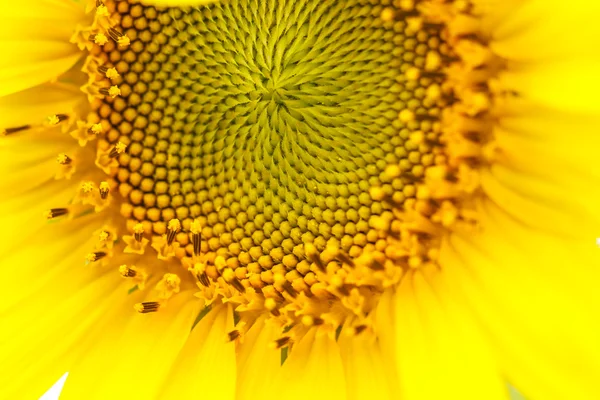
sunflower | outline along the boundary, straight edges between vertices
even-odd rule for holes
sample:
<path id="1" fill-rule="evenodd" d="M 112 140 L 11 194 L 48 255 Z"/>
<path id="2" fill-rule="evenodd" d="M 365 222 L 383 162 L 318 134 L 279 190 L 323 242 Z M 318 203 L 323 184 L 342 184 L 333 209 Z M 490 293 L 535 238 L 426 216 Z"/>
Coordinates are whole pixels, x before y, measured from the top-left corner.
<path id="1" fill-rule="evenodd" d="M 600 399 L 599 251 L 594 242 L 600 231 L 599 182 L 600 72 L 600 5 L 596 2 L 543 0 L 233 0 L 217 2 L 185 0 L 30 0 L 0 4 L 0 126 L 2 273 L 0 353 L 3 365 L 0 399 L 35 399 L 66 371 L 70 373 L 60 399 L 439 399 L 507 399 L 509 383 L 530 399 Z"/>

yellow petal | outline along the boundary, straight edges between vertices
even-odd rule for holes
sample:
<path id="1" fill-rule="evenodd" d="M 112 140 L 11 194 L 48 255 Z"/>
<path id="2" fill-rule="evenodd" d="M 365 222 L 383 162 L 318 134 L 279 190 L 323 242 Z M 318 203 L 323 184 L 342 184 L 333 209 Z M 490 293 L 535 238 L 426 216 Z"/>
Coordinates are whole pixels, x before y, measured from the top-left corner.
<path id="1" fill-rule="evenodd" d="M 0 50 L 0 96 L 18 92 L 38 85 L 56 78 L 73 66 L 82 55 L 76 46 L 69 41 L 77 22 L 83 22 L 85 18 L 82 7 L 71 1 L 55 1 L 35 0 L 25 3 L 3 2 L 0 6 Z"/>
<path id="2" fill-rule="evenodd" d="M 279 331 L 275 325 L 267 320 L 267 316 L 261 316 L 245 335 L 241 344 L 240 342 L 237 358 L 237 386 L 236 399 L 241 400 L 252 400 L 258 398 L 264 398 L 267 392 L 271 391 L 272 383 L 277 372 L 280 368 L 281 358 L 280 351 L 270 348 L 269 344 L 273 342 L 277 337 Z"/>
<path id="3" fill-rule="evenodd" d="M 1 2 L 0 7 L 0 41 L 7 38 L 32 39 L 58 40 L 68 42 L 71 37 L 75 25 L 84 20 L 85 16 L 82 4 L 76 1 L 62 0 L 30 0 L 26 3 L 10 2 Z"/>
<path id="4" fill-rule="evenodd" d="M 492 34 L 493 39 L 490 45 L 495 52 L 508 59 L 522 61 L 541 61 L 546 62 L 567 57 L 587 58 L 592 57 L 599 57 L 596 50 L 600 44 L 600 26 L 597 22 L 600 15 L 600 3 L 583 0 L 576 0 L 569 2 L 558 0 L 531 0 L 522 2 L 518 7 L 513 7 L 512 12 L 504 17 L 502 23 Z"/>
<path id="5" fill-rule="evenodd" d="M 102 335 L 102 326 L 99 321 L 114 321 L 114 314 L 122 309 L 115 306 L 120 291 L 124 291 L 118 276 L 110 274 L 103 277 L 95 277 L 79 265 L 80 271 L 73 271 L 74 265 L 70 262 L 69 271 L 63 266 L 52 265 L 52 268 L 58 267 L 63 274 L 55 277 L 55 282 L 50 282 L 30 295 L 26 304 L 13 310 L 9 313 L 3 313 L 3 328 L 0 337 L 0 357 L 3 361 L 0 377 L 0 398 L 38 398 L 57 378 L 70 369 L 76 359 L 84 354 L 87 347 L 94 343 L 93 338 Z M 61 282 L 70 273 L 68 285 Z M 40 272 L 49 265 L 37 265 Z"/>
<path id="6" fill-rule="evenodd" d="M 345 399 L 347 395 L 343 366 L 337 343 L 327 335 L 317 331 L 317 329 L 311 329 L 293 348 L 291 352 L 280 371 L 279 375 L 274 384 L 270 399 L 289 400 L 320 400 Z"/>
<path id="7" fill-rule="evenodd" d="M 103 272 L 87 268 L 84 263 L 86 255 L 96 242 L 89 234 L 89 229 L 96 227 L 97 221 L 93 218 L 82 219 L 62 224 L 50 224 L 42 222 L 43 226 L 23 227 L 19 234 L 13 234 L 21 239 L 21 243 L 17 240 L 10 240 L 10 230 L 3 230 L 0 236 L 1 242 L 10 244 L 0 255 L 0 271 L 3 275 L 18 277 L 17 284 L 5 286 L 2 290 L 3 300 L 0 304 L 0 312 L 4 315 L 3 322 L 9 323 L 14 315 L 21 324 L 27 324 L 27 318 L 38 314 L 41 306 L 52 303 L 66 291 L 77 290 Z M 0 220 L 6 221 L 5 215 Z M 12 321 L 13 326 L 18 322 Z"/>
<path id="8" fill-rule="evenodd" d="M 531 226 L 535 226 L 546 231 L 568 236 L 578 236 L 585 240 L 597 236 L 597 227 L 600 223 L 600 210 L 597 205 L 600 198 L 600 165 L 597 161 L 597 149 L 600 145 L 600 138 L 597 134 L 600 118 L 573 113 L 556 112 L 519 101 L 508 105 L 508 115 L 500 120 L 494 132 L 498 155 L 494 164 L 482 173 L 482 186 L 487 195 L 514 217 Z"/>
<path id="9" fill-rule="evenodd" d="M 155 313 L 145 314 L 137 314 L 133 308 L 133 303 L 129 304 L 130 312 L 117 319 L 113 319 L 105 329 L 104 334 L 93 345 L 87 354 L 70 369 L 68 379 L 61 395 L 61 400 L 82 399 L 98 400 L 111 398 L 146 399 L 156 398 L 169 373 L 177 356 L 187 340 L 194 320 L 198 313 L 198 303 L 191 292 L 181 292 L 171 298 L 167 306 Z M 102 377 L 99 385 L 98 374 L 100 370 Z M 145 302 L 156 298 L 147 297 Z"/>
<path id="10" fill-rule="evenodd" d="M 396 331 L 397 325 L 395 324 L 396 316 L 396 307 L 395 294 L 392 289 L 388 289 L 381 296 L 375 312 L 375 329 L 382 353 L 381 355 L 385 368 L 387 379 L 391 392 L 395 394 L 399 393 L 398 382 L 397 360 L 396 339 L 397 335 Z"/>
<path id="11" fill-rule="evenodd" d="M 598 115 L 600 107 L 595 95 L 600 91 L 600 81 L 597 77 L 597 72 L 600 68 L 600 58 L 588 59 L 565 58 L 553 63 L 541 63 L 537 65 L 530 65 L 511 69 L 500 74 L 498 78 L 504 89 L 516 91 L 526 98 L 545 106 L 562 111 L 588 113 Z"/>
<path id="12" fill-rule="evenodd" d="M 82 92 L 77 86 L 57 83 L 45 84 L 3 97 L 0 97 L 0 129 L 36 123 L 46 122 L 48 116 L 58 114 L 67 114 L 71 112 L 77 104 L 86 99 Z"/>
<path id="13" fill-rule="evenodd" d="M 368 400 L 372 399 L 385 400 L 397 398 L 390 387 L 386 370 L 389 366 L 385 364 L 382 355 L 382 349 L 375 337 L 370 337 L 369 333 L 366 332 L 357 336 L 352 336 L 342 333 L 339 338 L 338 341 L 343 362 L 347 387 L 347 400 Z M 388 348 L 383 351 L 389 351 Z"/>
<path id="14" fill-rule="evenodd" d="M 236 373 L 235 344 L 227 341 L 227 332 L 233 329 L 233 313 L 229 305 L 222 305 L 212 309 L 193 329 L 185 345 L 181 350 L 159 396 L 164 399 L 177 399 L 188 400 L 197 399 L 200 393 L 204 398 L 218 400 L 235 400 Z"/>
<path id="15" fill-rule="evenodd" d="M 507 390 L 503 382 L 489 346 L 468 311 L 459 305 L 448 291 L 439 276 L 440 272 L 436 270 L 427 276 L 421 271 L 407 274 L 396 293 L 396 307 L 399 313 L 395 316 L 397 329 L 397 351 L 398 367 L 402 398 L 407 400 L 452 399 L 489 399 L 504 400 L 508 398 Z"/>
<path id="16" fill-rule="evenodd" d="M 505 375 L 527 398 L 568 398 L 589 399 L 600 398 L 600 390 L 597 384 L 597 377 L 600 373 L 600 324 L 596 317 L 600 304 L 597 291 L 599 257 L 592 240 L 588 243 L 558 239 L 517 223 L 495 205 L 486 202 L 482 210 L 484 233 L 466 238 L 452 235 L 450 245 L 443 248 L 441 259 L 444 274 L 457 297 L 461 296 L 473 311 L 493 342 L 496 355 Z"/>

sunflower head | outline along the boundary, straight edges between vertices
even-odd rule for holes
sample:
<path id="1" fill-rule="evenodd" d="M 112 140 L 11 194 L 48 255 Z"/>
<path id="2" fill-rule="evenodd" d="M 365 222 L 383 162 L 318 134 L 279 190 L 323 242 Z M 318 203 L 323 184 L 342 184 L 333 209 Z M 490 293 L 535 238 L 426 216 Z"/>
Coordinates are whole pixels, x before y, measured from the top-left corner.
<path id="1" fill-rule="evenodd" d="M 51 304 L 57 292 L 73 293 L 49 319 L 73 313 L 84 331 L 101 315 L 109 315 L 123 329 L 137 332 L 121 346 L 141 360 L 155 336 L 139 334 L 148 325 L 164 327 L 164 341 L 180 352 L 184 367 L 203 369 L 197 381 L 211 398 L 234 398 L 212 395 L 222 378 L 206 360 L 218 348 L 239 375 L 238 397 L 259 398 L 250 371 L 274 362 L 279 383 L 274 393 L 305 393 L 295 377 L 317 371 L 321 360 L 343 371 L 344 383 L 323 374 L 307 380 L 325 388 L 321 398 L 369 398 L 371 392 L 359 377 L 371 373 L 384 398 L 443 398 L 442 388 L 459 386 L 453 367 L 438 360 L 436 355 L 496 369 L 495 353 L 512 353 L 492 349 L 480 325 L 503 329 L 487 315 L 485 292 L 497 297 L 493 282 L 539 282 L 522 264 L 543 265 L 547 292 L 524 306 L 528 317 L 560 303 L 550 294 L 563 262 L 587 264 L 592 258 L 575 243 L 600 216 L 581 190 L 600 175 L 593 166 L 596 120 L 577 109 L 599 111 L 578 97 L 570 103 L 545 86 L 554 85 L 556 58 L 586 54 L 590 45 L 542 46 L 530 55 L 521 48 L 536 48 L 536 35 L 524 36 L 524 45 L 514 45 L 527 24 L 553 38 L 568 33 L 557 24 L 544 25 L 539 0 L 501 2 L 494 0 L 186 0 L 104 1 L 33 0 L 32 16 L 42 24 L 1 24 L 27 40 L 46 31 L 44 52 L 55 58 L 34 64 L 38 53 L 22 53 L 20 68 L 0 67 L 0 80 L 19 76 L 0 88 L 0 153 L 13 142 L 20 158 L 8 157 L 21 172 L 0 182 L 12 198 L 1 203 L 18 210 L 5 226 L 31 225 L 32 236 L 52 230 L 53 244 L 37 236 L 40 251 L 59 263 L 40 278 L 33 267 L 22 272 L 33 284 L 15 295 L 8 305 L 18 304 L 49 282 L 61 281 L 41 298 Z M 146 380 L 142 370 L 165 370 L 158 357 L 138 372 L 110 366 L 115 379 Z M 556 124 L 590 140 L 590 149 L 566 144 Z M 474 380 L 500 394 L 500 375 L 473 371 Z M 444 384 L 414 390 L 426 375 L 444 379 Z M 0 6 L 0 12 L 19 22 L 25 10 Z M 564 87 L 582 85 L 576 74 L 559 74 Z M 557 0 L 550 3 L 570 18 L 579 15 Z M 185 374 L 172 373 L 167 387 L 183 384 Z M 511 304 L 497 313 L 521 316 L 521 308 Z M 0 27 L 0 43 L 17 55 L 25 50 L 4 41 Z M 4 239 L 11 249 L 18 249 L 23 235 Z M 25 111 L 4 113 L 5 104 L 20 104 Z M 155 392 L 125 388 L 124 393 L 140 396 Z M 553 110 L 564 108 L 573 114 L 560 118 Z M 201 344 L 198 351 L 188 351 L 194 340 Z M 121 336 L 107 329 L 106 340 Z M 51 173 L 49 182 L 38 171 Z M 526 252 L 536 245 L 540 254 Z M 45 218 L 49 226 L 36 225 Z"/>

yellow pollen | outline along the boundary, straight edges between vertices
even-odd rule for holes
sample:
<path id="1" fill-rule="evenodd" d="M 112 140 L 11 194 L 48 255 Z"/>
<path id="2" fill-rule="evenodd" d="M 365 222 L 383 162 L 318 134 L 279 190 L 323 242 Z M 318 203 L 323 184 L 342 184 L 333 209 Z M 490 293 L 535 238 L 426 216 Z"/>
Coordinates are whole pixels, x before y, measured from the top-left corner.
<path id="1" fill-rule="evenodd" d="M 116 86 L 111 86 L 108 91 L 109 96 L 113 98 L 120 95 L 121 93 L 120 89 Z"/>
<path id="2" fill-rule="evenodd" d="M 133 229 L 134 233 L 139 234 L 145 233 L 144 232 L 143 224 L 139 223 L 135 225 L 134 225 Z"/>
<path id="3" fill-rule="evenodd" d="M 115 147 L 116 152 L 120 154 L 121 154 L 125 151 L 127 147 L 124 143 L 120 142 L 118 142 Z"/>
<path id="4" fill-rule="evenodd" d="M 89 182 L 84 182 L 80 184 L 80 189 L 83 193 L 87 194 L 91 193 L 94 189 L 94 184 L 95 183 L 87 181 Z"/>
<path id="5" fill-rule="evenodd" d="M 113 79 L 117 78 L 120 76 L 115 67 L 107 69 L 107 70 L 105 74 L 107 78 L 112 80 Z"/>
<path id="6" fill-rule="evenodd" d="M 125 47 L 130 45 L 130 39 L 125 35 L 121 37 L 117 40 L 118 45 L 121 47 Z"/>
<path id="7" fill-rule="evenodd" d="M 106 6 L 102 4 L 103 5 L 98 6 L 96 10 L 96 16 L 99 17 L 108 17 L 110 14 L 107 7 Z"/>
<path id="8" fill-rule="evenodd" d="M 102 230 L 99 235 L 99 241 L 104 242 L 108 239 L 110 235 L 108 231 Z"/>
<path id="9" fill-rule="evenodd" d="M 97 135 L 101 133 L 102 133 L 102 125 L 99 123 L 95 123 L 97 124 L 93 124 L 90 128 L 90 131 L 95 134 Z"/>
<path id="10" fill-rule="evenodd" d="M 94 43 L 100 46 L 104 46 L 108 41 L 108 39 L 105 34 L 99 33 L 95 35 L 94 34 L 92 41 L 93 39 Z"/>
<path id="11" fill-rule="evenodd" d="M 177 232 L 181 229 L 181 224 L 179 220 L 177 219 L 171 219 L 168 223 L 168 229 L 172 231 Z"/>
<path id="12" fill-rule="evenodd" d="M 199 234 L 201 231 L 201 225 L 199 221 L 200 220 L 195 220 L 191 223 L 190 230 L 192 234 Z"/>
<path id="13" fill-rule="evenodd" d="M 48 123 L 50 126 L 54 126 L 57 125 L 68 118 L 66 115 L 62 114 L 55 114 L 48 117 Z"/>

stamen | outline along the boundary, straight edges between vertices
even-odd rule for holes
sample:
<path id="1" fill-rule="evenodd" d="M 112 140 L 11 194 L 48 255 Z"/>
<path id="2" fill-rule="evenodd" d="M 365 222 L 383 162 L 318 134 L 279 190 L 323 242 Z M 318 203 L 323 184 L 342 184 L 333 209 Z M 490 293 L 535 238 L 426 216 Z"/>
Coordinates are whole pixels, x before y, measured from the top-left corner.
<path id="1" fill-rule="evenodd" d="M 98 71 L 106 76 L 106 78 L 111 79 L 111 80 L 116 78 L 120 76 L 116 69 L 117 68 L 111 67 L 113 68 L 109 68 L 105 66 L 98 66 Z"/>
<path id="2" fill-rule="evenodd" d="M 68 209 L 66 208 L 56 208 L 46 211 L 44 214 L 47 219 L 51 219 L 59 217 L 68 214 Z"/>
<path id="3" fill-rule="evenodd" d="M 99 241 L 101 242 L 105 242 L 111 237 L 110 232 L 109 232 L 105 230 L 101 230 L 98 236 Z"/>
<path id="4" fill-rule="evenodd" d="M 142 224 L 140 223 L 139 223 L 135 225 L 133 229 L 134 233 L 134 237 L 137 242 L 141 242 L 143 238 L 144 229 Z"/>
<path id="5" fill-rule="evenodd" d="M 242 284 L 238 279 L 234 271 L 230 268 L 225 268 L 222 273 L 223 278 L 226 282 L 230 284 L 237 290 L 241 293 L 245 293 L 245 288 Z"/>
<path id="6" fill-rule="evenodd" d="M 88 262 L 95 262 L 100 260 L 108 255 L 109 254 L 103 251 L 95 251 L 97 252 L 88 253 L 86 256 L 87 263 Z"/>
<path id="7" fill-rule="evenodd" d="M 275 349 L 280 349 L 287 346 L 290 342 L 291 341 L 291 337 L 289 336 L 285 336 L 277 339 L 273 342 L 273 347 L 274 345 Z"/>
<path id="8" fill-rule="evenodd" d="M 126 151 L 127 147 L 126 145 L 119 141 L 111 150 L 108 155 L 110 159 L 114 158 L 123 153 Z"/>
<path id="9" fill-rule="evenodd" d="M 102 125 L 99 123 L 95 123 L 97 124 L 92 124 L 90 128 L 88 129 L 88 133 L 97 135 L 101 133 L 102 133 Z"/>
<path id="10" fill-rule="evenodd" d="M 160 303 L 155 301 L 150 301 L 152 302 L 146 302 L 138 303 L 134 305 L 134 309 L 138 312 L 144 314 L 142 313 L 146 313 L 157 312 L 158 311 L 160 307 Z"/>
<path id="11" fill-rule="evenodd" d="M 310 260 L 315 263 L 320 270 L 324 272 L 325 270 L 325 266 L 322 261 L 316 248 L 313 243 L 307 242 L 309 243 L 305 243 L 304 248 L 305 254 L 308 258 Z"/>
<path id="12" fill-rule="evenodd" d="M 130 279 L 136 284 L 138 289 L 142 290 L 145 288 L 145 284 L 148 277 L 148 275 L 143 268 L 139 268 L 133 265 L 132 266 L 122 265 L 118 268 L 120 275 L 125 278 Z"/>
<path id="13" fill-rule="evenodd" d="M 101 88 L 99 89 L 99 93 L 112 98 L 114 98 L 122 94 L 118 86 L 114 85 L 112 86 L 108 88 Z"/>
<path id="14" fill-rule="evenodd" d="M 367 325 L 358 325 L 354 327 L 354 335 L 358 335 L 365 331 L 367 329 Z"/>
<path id="15" fill-rule="evenodd" d="M 22 126 L 7 128 L 0 129 L 0 136 L 5 136 L 29 129 L 33 126 L 30 125 L 24 125 Z"/>
<path id="16" fill-rule="evenodd" d="M 125 35 L 117 30 L 113 28 L 109 28 L 108 33 L 111 38 L 112 39 L 121 47 L 125 47 L 129 45 L 130 43 L 130 39 Z"/>
<path id="17" fill-rule="evenodd" d="M 62 153 L 58 155 L 56 161 L 61 165 L 68 165 L 72 163 L 72 159 L 65 154 L 63 153 Z"/>
<path id="18" fill-rule="evenodd" d="M 121 265 L 119 268 L 119 273 L 124 277 L 134 277 L 137 275 L 137 271 L 134 266 L 130 267 L 126 265 Z"/>
<path id="19" fill-rule="evenodd" d="M 106 200 L 108 196 L 110 188 L 108 182 L 104 181 L 100 183 L 99 188 L 99 192 L 101 199 Z"/>
<path id="20" fill-rule="evenodd" d="M 241 332 L 238 330 L 236 329 L 229 332 L 228 333 L 228 341 L 231 342 L 241 337 Z"/>
<path id="21" fill-rule="evenodd" d="M 127 245 L 123 251 L 124 253 L 144 254 L 146 246 L 149 242 L 149 240 L 142 236 L 145 230 L 142 223 L 136 223 L 133 228 L 134 235 L 132 236 L 129 235 L 123 236 L 123 240 Z"/>
<path id="22" fill-rule="evenodd" d="M 61 122 L 68 119 L 68 116 L 64 114 L 56 114 L 48 117 L 48 121 L 49 125 L 53 126 L 57 125 Z"/>
<path id="23" fill-rule="evenodd" d="M 181 228 L 180 220 L 176 219 L 171 219 L 168 224 L 167 241 L 167 245 L 171 245 L 177 233 Z"/>
<path id="24" fill-rule="evenodd" d="M 198 220 L 194 220 L 191 225 L 190 230 L 192 235 L 193 251 L 194 256 L 199 256 L 201 253 L 201 226 L 199 221 Z"/>

